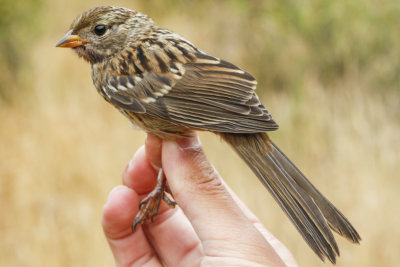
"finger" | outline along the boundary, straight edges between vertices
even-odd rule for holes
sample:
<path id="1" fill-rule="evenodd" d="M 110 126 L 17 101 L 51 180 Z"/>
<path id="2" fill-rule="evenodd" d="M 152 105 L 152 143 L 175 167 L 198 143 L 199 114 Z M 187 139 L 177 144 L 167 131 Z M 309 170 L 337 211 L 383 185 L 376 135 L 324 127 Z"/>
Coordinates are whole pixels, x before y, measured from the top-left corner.
<path id="1" fill-rule="evenodd" d="M 162 140 L 154 135 L 148 134 L 145 142 L 146 154 L 148 159 L 153 166 L 158 170 L 161 166 L 161 154 Z"/>
<path id="2" fill-rule="evenodd" d="M 201 242 L 188 219 L 179 207 L 177 207 L 172 210 L 168 210 L 161 214 L 155 217 L 153 223 L 145 225 L 144 230 L 149 241 L 161 259 L 162 259 L 166 266 L 199 266 L 200 262 L 204 255 Z"/>
<path id="3" fill-rule="evenodd" d="M 158 153 L 151 149 L 161 149 L 161 147 L 157 148 L 158 147 L 150 142 L 146 142 L 146 146 L 142 146 L 135 154 L 128 164 L 123 173 L 123 184 L 135 190 L 139 196 L 140 200 L 147 196 L 155 187 L 157 183 L 157 178 L 158 172 L 154 168 L 147 156 L 147 152 L 150 151 L 151 155 L 155 155 Z M 164 218 L 163 213 L 169 209 L 168 205 L 161 201 L 158 214 L 154 219 L 158 218 L 156 217 Z M 158 142 L 157 139 L 152 139 L 156 142 Z"/>
<path id="4" fill-rule="evenodd" d="M 203 254 L 202 251 L 200 241 L 187 218 L 179 208 L 170 209 L 164 204 L 160 207 L 159 214 L 155 217 L 153 222 L 145 223 L 142 228 L 153 247 L 157 251 L 157 255 L 165 262 L 167 266 L 189 266 L 200 259 Z M 131 162 L 131 167 L 126 168 L 124 175 L 124 183 L 137 186 L 141 189 L 148 188 L 140 183 L 143 182 L 134 180 L 142 180 L 143 173 L 152 177 L 150 179 L 156 179 L 156 174 L 149 161 L 149 157 L 157 155 L 156 149 L 162 149 L 151 143 L 159 141 L 155 139 L 147 139 L 151 142 L 146 142 L 146 147 L 138 150 Z M 151 156 L 146 154 L 151 151 Z M 140 194 L 147 190 L 139 192 Z"/>
<path id="5" fill-rule="evenodd" d="M 139 195 L 146 194 L 153 190 L 156 184 L 157 171 L 153 167 L 149 160 L 147 159 L 145 146 L 141 146 L 137 151 L 133 157 L 129 162 L 122 175 L 123 184 L 135 190 Z"/>
<path id="6" fill-rule="evenodd" d="M 217 251 L 221 257 L 236 257 L 241 254 L 244 257 L 253 257 L 254 261 L 262 263 L 279 264 L 283 264 L 279 257 L 274 250 L 266 241 L 256 228 L 252 224 L 236 204 L 233 200 L 230 194 L 222 183 L 220 177 L 208 161 L 199 143 L 197 136 L 180 140 L 178 142 L 164 141 L 162 148 L 162 156 L 163 168 L 167 176 L 170 187 L 175 199 L 191 222 L 196 232 L 203 244 L 204 253 L 207 255 L 214 255 Z"/>
<path id="7" fill-rule="evenodd" d="M 112 190 L 103 209 L 102 224 L 104 232 L 115 259 L 117 266 L 141 266 L 145 263 L 151 266 L 162 266 L 158 260 L 157 256 L 142 231 L 138 231 L 132 233 L 130 225 L 136 213 L 139 200 L 137 193 L 133 190 L 125 186 L 120 185 Z"/>

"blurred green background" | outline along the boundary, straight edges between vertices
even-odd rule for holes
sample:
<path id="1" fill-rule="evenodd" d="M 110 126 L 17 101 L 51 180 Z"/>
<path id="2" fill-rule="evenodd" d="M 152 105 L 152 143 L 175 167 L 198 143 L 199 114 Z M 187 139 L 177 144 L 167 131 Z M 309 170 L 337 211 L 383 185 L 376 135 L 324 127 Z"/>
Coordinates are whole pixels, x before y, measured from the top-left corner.
<path id="1" fill-rule="evenodd" d="M 257 90 L 265 104 L 282 128 L 271 136 L 323 193 L 353 222 L 364 240 L 358 247 L 338 237 L 341 255 L 336 266 L 397 266 L 400 243 L 400 202 L 399 191 L 400 137 L 400 2 L 396 0 L 379 1 L 365 0 L 341 1 L 293 0 L 281 1 L 244 0 L 216 1 L 206 0 L 68 1 L 30 0 L 22 1 L 0 0 L 0 266 L 113 266 L 113 260 L 100 226 L 101 210 L 109 191 L 120 182 L 120 173 L 132 155 L 143 142 L 145 135 L 131 129 L 127 120 L 98 96 L 91 81 L 89 66 L 66 49 L 56 49 L 55 44 L 66 33 L 72 20 L 84 10 L 99 5 L 120 5 L 146 13 L 160 25 L 175 31 L 208 53 L 235 63 L 255 75 L 259 82 Z M 231 150 L 216 137 L 202 132 L 201 137 L 207 154 L 226 181 L 260 218 L 271 232 L 292 251 L 300 266 L 323 266 L 255 177 Z"/>

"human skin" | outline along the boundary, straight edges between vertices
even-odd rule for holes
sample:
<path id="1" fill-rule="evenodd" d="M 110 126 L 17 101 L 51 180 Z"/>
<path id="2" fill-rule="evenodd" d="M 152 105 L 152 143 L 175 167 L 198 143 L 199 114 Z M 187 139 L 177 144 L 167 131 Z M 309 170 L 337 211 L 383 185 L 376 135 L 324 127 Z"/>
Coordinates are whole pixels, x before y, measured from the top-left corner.
<path id="1" fill-rule="evenodd" d="M 191 132 L 191 137 L 174 141 L 162 140 L 149 134 L 145 143 L 135 154 L 123 172 L 123 183 L 112 190 L 104 207 L 102 221 L 104 232 L 112 251 L 117 266 L 298 266 L 291 254 L 283 244 L 269 233 L 259 220 L 229 188 L 207 159 L 196 135 Z M 155 187 L 159 166 L 162 166 L 174 199 L 178 205 L 172 210 L 165 203 L 161 204 L 158 216 L 154 217 L 153 223 L 145 223 L 132 232 L 131 223 L 138 211 L 139 202 Z"/>

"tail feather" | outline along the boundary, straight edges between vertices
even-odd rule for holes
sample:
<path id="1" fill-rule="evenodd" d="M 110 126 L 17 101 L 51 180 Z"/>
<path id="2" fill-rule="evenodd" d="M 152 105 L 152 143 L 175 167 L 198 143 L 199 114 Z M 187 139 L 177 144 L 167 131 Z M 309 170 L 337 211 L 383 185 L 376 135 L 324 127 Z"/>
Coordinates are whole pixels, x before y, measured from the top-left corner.
<path id="1" fill-rule="evenodd" d="M 334 260 L 335 254 L 339 254 L 339 250 L 333 235 L 328 226 L 321 211 L 311 197 L 300 187 L 295 183 L 291 176 L 289 176 L 285 169 L 283 169 L 280 163 L 276 158 L 273 152 L 267 155 L 268 160 L 269 160 L 276 175 L 274 178 L 282 182 L 278 186 L 287 188 L 287 194 L 291 196 L 299 207 L 298 213 L 302 223 L 304 223 L 307 231 L 311 233 L 311 237 L 317 236 L 317 243 L 318 248 L 322 254 L 326 254 L 330 260 Z"/>
<path id="2" fill-rule="evenodd" d="M 332 233 L 331 229 L 355 243 L 359 243 L 360 237 L 352 225 L 307 179 L 268 137 L 266 133 L 252 134 L 230 134 L 222 133 L 222 138 L 229 143 L 254 172 L 269 191 L 294 224 L 305 240 L 315 253 L 323 260 L 327 258 L 334 264 L 336 260 L 336 256 L 339 256 L 339 249 Z"/>
<path id="3" fill-rule="evenodd" d="M 343 214 L 327 199 L 318 191 L 315 187 L 301 172 L 286 156 L 275 144 L 271 142 L 271 143 L 275 150 L 278 155 L 278 160 L 283 163 L 283 168 L 288 171 L 289 175 L 295 179 L 296 183 L 298 183 L 301 187 L 306 189 L 307 193 L 312 197 L 321 210 L 328 222 L 331 228 L 340 235 L 346 238 L 350 241 L 354 243 L 358 243 L 362 240 L 360 236 L 351 224 Z"/>

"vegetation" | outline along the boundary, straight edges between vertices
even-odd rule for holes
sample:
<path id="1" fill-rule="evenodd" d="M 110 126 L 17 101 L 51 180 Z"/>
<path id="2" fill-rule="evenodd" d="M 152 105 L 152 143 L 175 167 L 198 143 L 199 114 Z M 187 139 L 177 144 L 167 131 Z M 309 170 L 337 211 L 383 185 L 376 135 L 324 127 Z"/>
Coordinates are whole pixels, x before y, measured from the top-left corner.
<path id="1" fill-rule="evenodd" d="M 37 34 L 40 30 L 42 0 L 17 1 L 7 0 L 1 0 L 0 3 L 0 100 L 5 99 L 9 100 L 13 92 L 21 89 L 23 77 L 21 77 L 23 71 L 27 71 L 31 68 L 29 54 L 30 48 Z"/>

